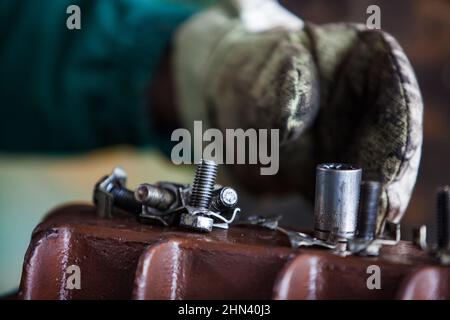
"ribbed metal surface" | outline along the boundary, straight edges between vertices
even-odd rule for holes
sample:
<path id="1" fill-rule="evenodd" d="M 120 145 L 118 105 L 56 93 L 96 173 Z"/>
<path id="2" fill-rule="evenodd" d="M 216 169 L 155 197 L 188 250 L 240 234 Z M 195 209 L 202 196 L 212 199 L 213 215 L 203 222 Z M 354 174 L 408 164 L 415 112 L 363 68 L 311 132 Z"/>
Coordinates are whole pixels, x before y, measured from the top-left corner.
<path id="1" fill-rule="evenodd" d="M 137 213 L 139 212 L 141 208 L 141 204 L 134 198 L 134 192 L 125 188 L 122 187 L 118 188 L 114 188 L 110 191 L 113 196 L 114 200 L 114 205 L 122 209 Z"/>
<path id="2" fill-rule="evenodd" d="M 135 198 L 142 203 L 156 209 L 165 210 L 171 206 L 175 200 L 175 196 L 169 191 L 159 187 L 149 184 L 142 184 L 138 186 L 135 192 Z"/>
<path id="3" fill-rule="evenodd" d="M 195 207 L 203 208 L 207 209 L 210 204 L 214 188 L 217 172 L 218 166 L 214 161 L 206 160 L 201 160 L 197 165 L 195 177 L 192 189 L 192 192 L 189 205 Z"/>

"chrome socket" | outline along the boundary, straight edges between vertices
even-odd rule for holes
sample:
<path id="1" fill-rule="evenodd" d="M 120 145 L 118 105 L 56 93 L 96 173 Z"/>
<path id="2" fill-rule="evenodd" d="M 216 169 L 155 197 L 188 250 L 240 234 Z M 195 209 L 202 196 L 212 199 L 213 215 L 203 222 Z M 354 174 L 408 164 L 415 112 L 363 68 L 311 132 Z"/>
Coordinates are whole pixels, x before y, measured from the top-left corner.
<path id="1" fill-rule="evenodd" d="M 347 164 L 331 163 L 317 165 L 316 170 L 315 205 L 314 212 L 314 227 L 315 235 L 318 239 L 331 242 L 345 242 L 355 236 L 357 225 L 359 203 L 362 169 L 358 166 Z"/>

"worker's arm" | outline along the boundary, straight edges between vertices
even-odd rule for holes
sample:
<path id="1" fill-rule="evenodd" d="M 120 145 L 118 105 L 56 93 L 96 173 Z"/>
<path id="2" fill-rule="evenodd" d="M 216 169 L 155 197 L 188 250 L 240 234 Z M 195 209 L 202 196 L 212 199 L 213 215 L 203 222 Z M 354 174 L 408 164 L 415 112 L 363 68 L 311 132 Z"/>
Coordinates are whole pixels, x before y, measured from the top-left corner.
<path id="1" fill-rule="evenodd" d="M 172 33 L 178 25 L 194 12 L 195 8 L 165 1 L 131 0 L 93 0 L 85 1 L 65 0 L 27 1 L 3 0 L 0 5 L 0 96 L 2 115 L 0 119 L 0 149 L 15 151 L 67 151 L 82 150 L 115 143 L 152 144 L 158 143 L 152 131 L 155 116 L 147 104 L 153 101 L 146 92 L 158 71 L 161 61 L 168 49 Z M 81 8 L 81 30 L 70 30 L 66 27 L 67 7 L 74 4 Z"/>

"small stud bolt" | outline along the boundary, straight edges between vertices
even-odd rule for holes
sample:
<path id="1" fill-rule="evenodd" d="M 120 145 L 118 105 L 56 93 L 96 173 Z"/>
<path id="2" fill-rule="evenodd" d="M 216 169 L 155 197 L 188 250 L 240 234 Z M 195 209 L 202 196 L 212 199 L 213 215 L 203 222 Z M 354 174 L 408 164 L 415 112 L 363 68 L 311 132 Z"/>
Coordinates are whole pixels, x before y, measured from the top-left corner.
<path id="1" fill-rule="evenodd" d="M 361 185 L 358 221 L 357 232 L 358 233 L 357 237 L 369 240 L 375 238 L 377 220 L 378 212 L 378 204 L 381 192 L 381 184 L 376 181 L 363 181 Z"/>
<path id="2" fill-rule="evenodd" d="M 228 187 L 224 187 L 214 191 L 211 203 L 210 208 L 213 212 L 220 212 L 231 209 L 237 206 L 238 198 L 237 192 L 232 188 Z"/>
<path id="3" fill-rule="evenodd" d="M 110 192 L 112 195 L 114 200 L 113 201 L 115 207 L 131 212 L 135 213 L 139 213 L 141 208 L 141 205 L 135 200 L 133 191 L 126 188 L 122 186 L 118 187 L 114 187 Z"/>
<path id="4" fill-rule="evenodd" d="M 162 211 L 166 210 L 176 201 L 176 197 L 173 193 L 166 189 L 149 184 L 141 184 L 135 189 L 134 196 L 136 200 L 143 204 Z"/>
<path id="5" fill-rule="evenodd" d="M 192 191 L 189 203 L 189 206 L 205 210 L 208 210 L 210 205 L 214 189 L 215 182 L 217 174 L 218 166 L 214 161 L 202 159 L 197 165 L 196 172 L 192 188 Z"/>
<path id="6" fill-rule="evenodd" d="M 438 248 L 445 250 L 450 250 L 450 186 L 443 186 L 438 189 L 437 194 L 437 236 Z"/>

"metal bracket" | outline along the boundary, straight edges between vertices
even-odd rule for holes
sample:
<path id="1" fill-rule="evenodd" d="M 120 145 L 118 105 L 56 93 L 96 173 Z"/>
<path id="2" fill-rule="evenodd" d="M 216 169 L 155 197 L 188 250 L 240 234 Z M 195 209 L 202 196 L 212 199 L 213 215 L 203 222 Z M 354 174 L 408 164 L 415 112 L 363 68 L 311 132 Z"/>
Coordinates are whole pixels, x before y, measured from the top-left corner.
<path id="1" fill-rule="evenodd" d="M 170 208 L 164 211 L 159 210 L 146 205 L 142 205 L 142 210 L 139 217 L 143 222 L 150 221 L 156 221 L 160 223 L 164 226 L 170 226 L 177 222 L 178 222 L 177 216 L 179 216 L 180 209 L 186 206 L 186 203 L 190 193 L 190 186 L 186 184 L 179 184 L 167 182 L 158 182 L 157 185 L 161 187 L 171 191 L 176 195 L 176 199 Z"/>
<path id="2" fill-rule="evenodd" d="M 330 238 L 327 241 L 319 239 L 305 233 L 288 230 L 278 226 L 278 223 L 281 218 L 280 215 L 266 217 L 262 216 L 251 216 L 244 220 L 238 222 L 237 224 L 244 225 L 253 225 L 262 227 L 285 234 L 289 239 L 292 248 L 298 248 L 304 246 L 317 246 L 334 250 L 335 253 L 341 255 L 356 254 L 373 256 L 374 255 L 378 255 L 380 248 L 384 245 L 396 245 L 400 239 L 400 225 L 388 222 L 389 226 L 385 228 L 386 232 L 379 238 L 370 240 L 360 239 L 350 239 L 347 244 L 338 242 L 338 239 Z"/>
<path id="3" fill-rule="evenodd" d="M 114 199 L 111 193 L 110 193 L 112 189 L 116 184 L 123 187 L 126 185 L 127 175 L 125 171 L 120 167 L 116 167 L 109 176 L 106 176 L 99 180 L 94 187 L 93 200 L 97 207 L 97 216 L 104 218 L 111 218 L 113 214 L 114 206 Z"/>

